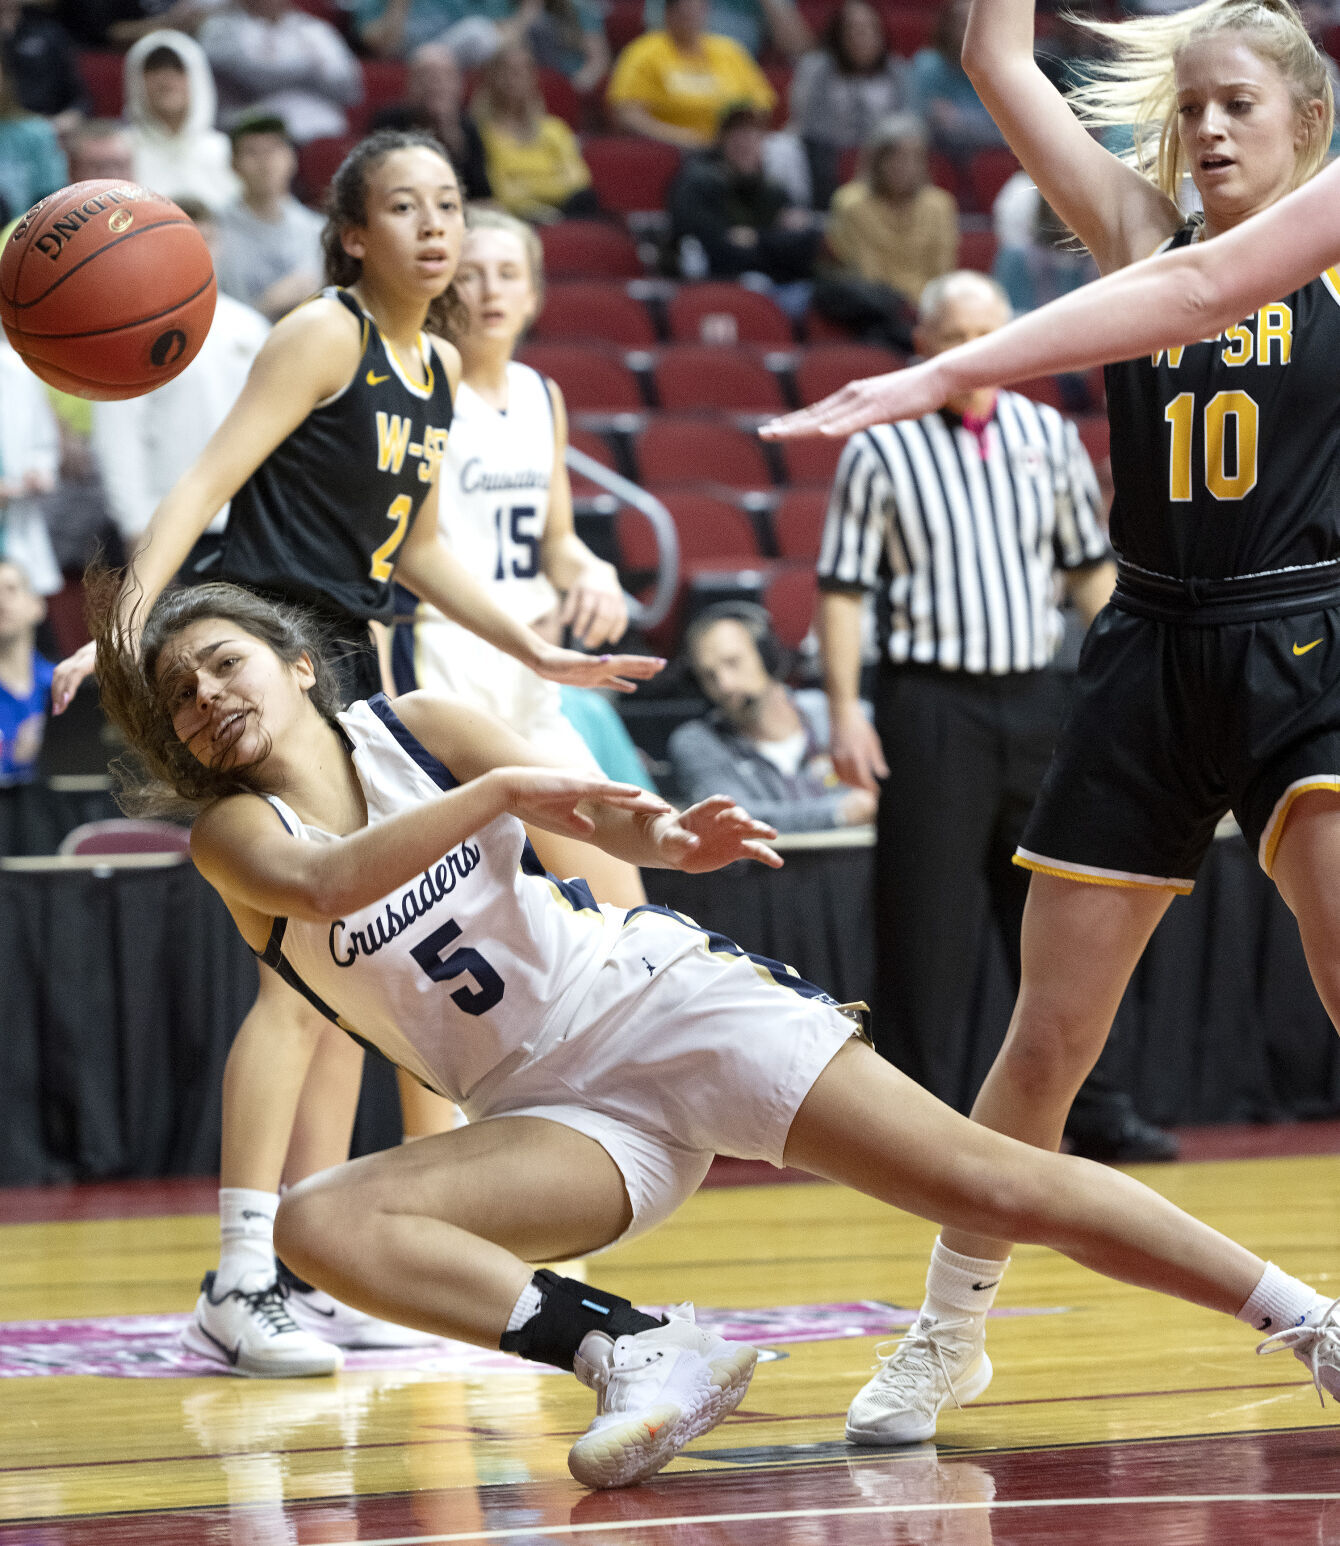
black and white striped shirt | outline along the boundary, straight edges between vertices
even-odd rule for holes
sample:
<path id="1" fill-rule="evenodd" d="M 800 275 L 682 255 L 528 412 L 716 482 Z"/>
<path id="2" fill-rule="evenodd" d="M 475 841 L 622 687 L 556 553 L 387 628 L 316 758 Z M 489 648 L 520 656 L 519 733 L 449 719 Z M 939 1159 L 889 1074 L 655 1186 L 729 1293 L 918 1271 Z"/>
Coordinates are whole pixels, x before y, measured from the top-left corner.
<path id="1" fill-rule="evenodd" d="M 947 411 L 859 432 L 844 447 L 829 505 L 818 567 L 821 586 L 836 589 L 858 586 L 876 592 L 880 639 L 890 661 L 924 663 L 950 670 L 995 674 L 1040 669 L 1051 660 L 1063 631 L 1056 601 L 1055 570 L 1081 568 L 1106 558 L 1109 544 L 1097 518 L 1098 490 L 1093 468 L 1073 425 L 1054 409 L 1012 392 L 1001 392 L 981 438 Z"/>

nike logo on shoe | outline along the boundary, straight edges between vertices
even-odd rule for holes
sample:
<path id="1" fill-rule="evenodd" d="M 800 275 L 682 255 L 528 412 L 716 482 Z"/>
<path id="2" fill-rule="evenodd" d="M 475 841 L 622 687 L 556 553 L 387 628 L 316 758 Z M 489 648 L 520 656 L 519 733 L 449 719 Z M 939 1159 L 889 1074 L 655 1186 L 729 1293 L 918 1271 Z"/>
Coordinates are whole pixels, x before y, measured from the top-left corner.
<path id="1" fill-rule="evenodd" d="M 270 1216 L 267 1212 L 261 1211 L 243 1210 L 241 1216 L 244 1220 L 253 1219 L 264 1219 L 269 1220 Z"/>
<path id="2" fill-rule="evenodd" d="M 240 1341 L 230 1350 L 226 1345 L 213 1335 L 202 1325 L 197 1320 L 196 1329 L 200 1331 L 206 1339 L 217 1347 L 231 1365 L 236 1366 L 240 1350 Z"/>
<path id="3" fill-rule="evenodd" d="M 973 1283 L 973 1291 L 985 1291 L 998 1285 L 1000 1279 L 996 1279 L 985 1283 Z"/>
<path id="4" fill-rule="evenodd" d="M 305 1308 L 310 1312 L 332 1319 L 336 1316 L 337 1311 L 334 1307 L 327 1309 L 314 1304 L 306 1300 L 304 1295 L 304 1300 Z"/>

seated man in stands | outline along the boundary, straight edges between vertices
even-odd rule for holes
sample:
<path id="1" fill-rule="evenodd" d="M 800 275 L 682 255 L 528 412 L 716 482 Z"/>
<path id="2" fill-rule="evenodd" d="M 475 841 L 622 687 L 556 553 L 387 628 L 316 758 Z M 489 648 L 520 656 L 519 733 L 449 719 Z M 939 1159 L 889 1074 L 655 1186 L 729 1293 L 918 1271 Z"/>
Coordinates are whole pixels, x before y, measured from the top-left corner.
<path id="1" fill-rule="evenodd" d="M 765 121 L 747 102 L 726 109 L 713 150 L 687 159 L 669 189 L 667 200 L 672 236 L 685 277 L 734 276 L 747 272 L 760 272 L 779 285 L 809 280 L 823 238 L 818 216 L 793 202 L 787 190 L 770 178 L 764 165 Z"/>
<path id="2" fill-rule="evenodd" d="M 668 753 L 679 795 L 691 802 L 704 797 L 704 791 L 729 794 L 780 832 L 815 831 L 864 824 L 873 820 L 877 796 L 839 783 L 828 752 L 828 714 L 822 691 L 792 691 L 783 680 L 783 653 L 765 609 L 751 602 L 727 601 L 708 607 L 696 617 L 685 635 L 685 657 L 712 709 L 707 716 L 680 725 L 669 737 Z"/>
<path id="3" fill-rule="evenodd" d="M 291 195 L 298 160 L 283 120 L 267 114 L 242 121 L 231 131 L 233 167 L 242 184 L 242 197 L 220 213 L 215 266 L 220 289 L 274 321 L 320 288 L 322 269 L 321 243 L 322 219 Z"/>

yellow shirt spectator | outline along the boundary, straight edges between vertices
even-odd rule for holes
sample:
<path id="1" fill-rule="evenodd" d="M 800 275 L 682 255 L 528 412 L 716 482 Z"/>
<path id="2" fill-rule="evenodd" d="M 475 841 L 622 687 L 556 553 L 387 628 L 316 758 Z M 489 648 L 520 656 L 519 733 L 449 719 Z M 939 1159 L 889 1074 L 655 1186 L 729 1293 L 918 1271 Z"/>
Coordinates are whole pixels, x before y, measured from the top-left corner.
<path id="1" fill-rule="evenodd" d="M 488 176 L 495 198 L 510 212 L 522 218 L 542 218 L 562 208 L 573 194 L 591 185 L 591 174 L 580 153 L 578 141 L 566 122 L 547 114 L 529 138 L 522 138 L 498 122 L 476 119 L 485 148 Z"/>
<path id="2" fill-rule="evenodd" d="M 959 237 L 957 206 L 951 194 L 935 186 L 924 187 L 896 205 L 877 196 L 863 180 L 840 187 L 833 196 L 827 243 L 843 267 L 863 278 L 890 286 L 915 306 L 926 283 L 955 267 Z"/>
<path id="3" fill-rule="evenodd" d="M 692 51 L 682 51 L 668 32 L 649 32 L 631 42 L 618 57 L 607 90 L 607 99 L 614 109 L 624 104 L 639 106 L 657 121 L 705 145 L 713 141 L 722 112 L 733 103 L 747 102 L 764 112 L 772 112 L 776 95 L 757 64 L 741 46 L 726 36 L 698 33 Z"/>

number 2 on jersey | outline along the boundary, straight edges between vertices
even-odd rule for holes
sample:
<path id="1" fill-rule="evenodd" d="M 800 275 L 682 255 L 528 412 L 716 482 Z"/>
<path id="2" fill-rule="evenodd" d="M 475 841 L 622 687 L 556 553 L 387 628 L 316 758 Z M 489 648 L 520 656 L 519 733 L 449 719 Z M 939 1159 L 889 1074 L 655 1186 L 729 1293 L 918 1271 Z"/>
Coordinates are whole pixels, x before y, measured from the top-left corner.
<path id="1" fill-rule="evenodd" d="M 387 510 L 387 519 L 396 522 L 391 535 L 376 549 L 371 558 L 370 577 L 378 581 L 388 581 L 393 573 L 395 556 L 401 544 L 413 506 L 410 496 L 402 494 L 393 501 Z"/>
<path id="2" fill-rule="evenodd" d="M 538 514 L 536 506 L 496 507 L 494 518 L 497 543 L 497 559 L 493 579 L 498 582 L 510 577 L 520 579 L 533 578 L 539 572 L 540 544 L 540 533 L 528 527 Z"/>
<path id="3" fill-rule="evenodd" d="M 1253 397 L 1242 391 L 1219 391 L 1204 408 L 1203 425 L 1206 488 L 1213 497 L 1222 501 L 1243 499 L 1257 483 L 1258 407 Z M 1195 394 L 1188 392 L 1179 394 L 1166 406 L 1164 418 L 1171 426 L 1169 461 L 1170 501 L 1187 502 L 1192 499 L 1192 449 L 1196 418 Z M 1233 452 L 1229 457 L 1230 432 Z"/>

